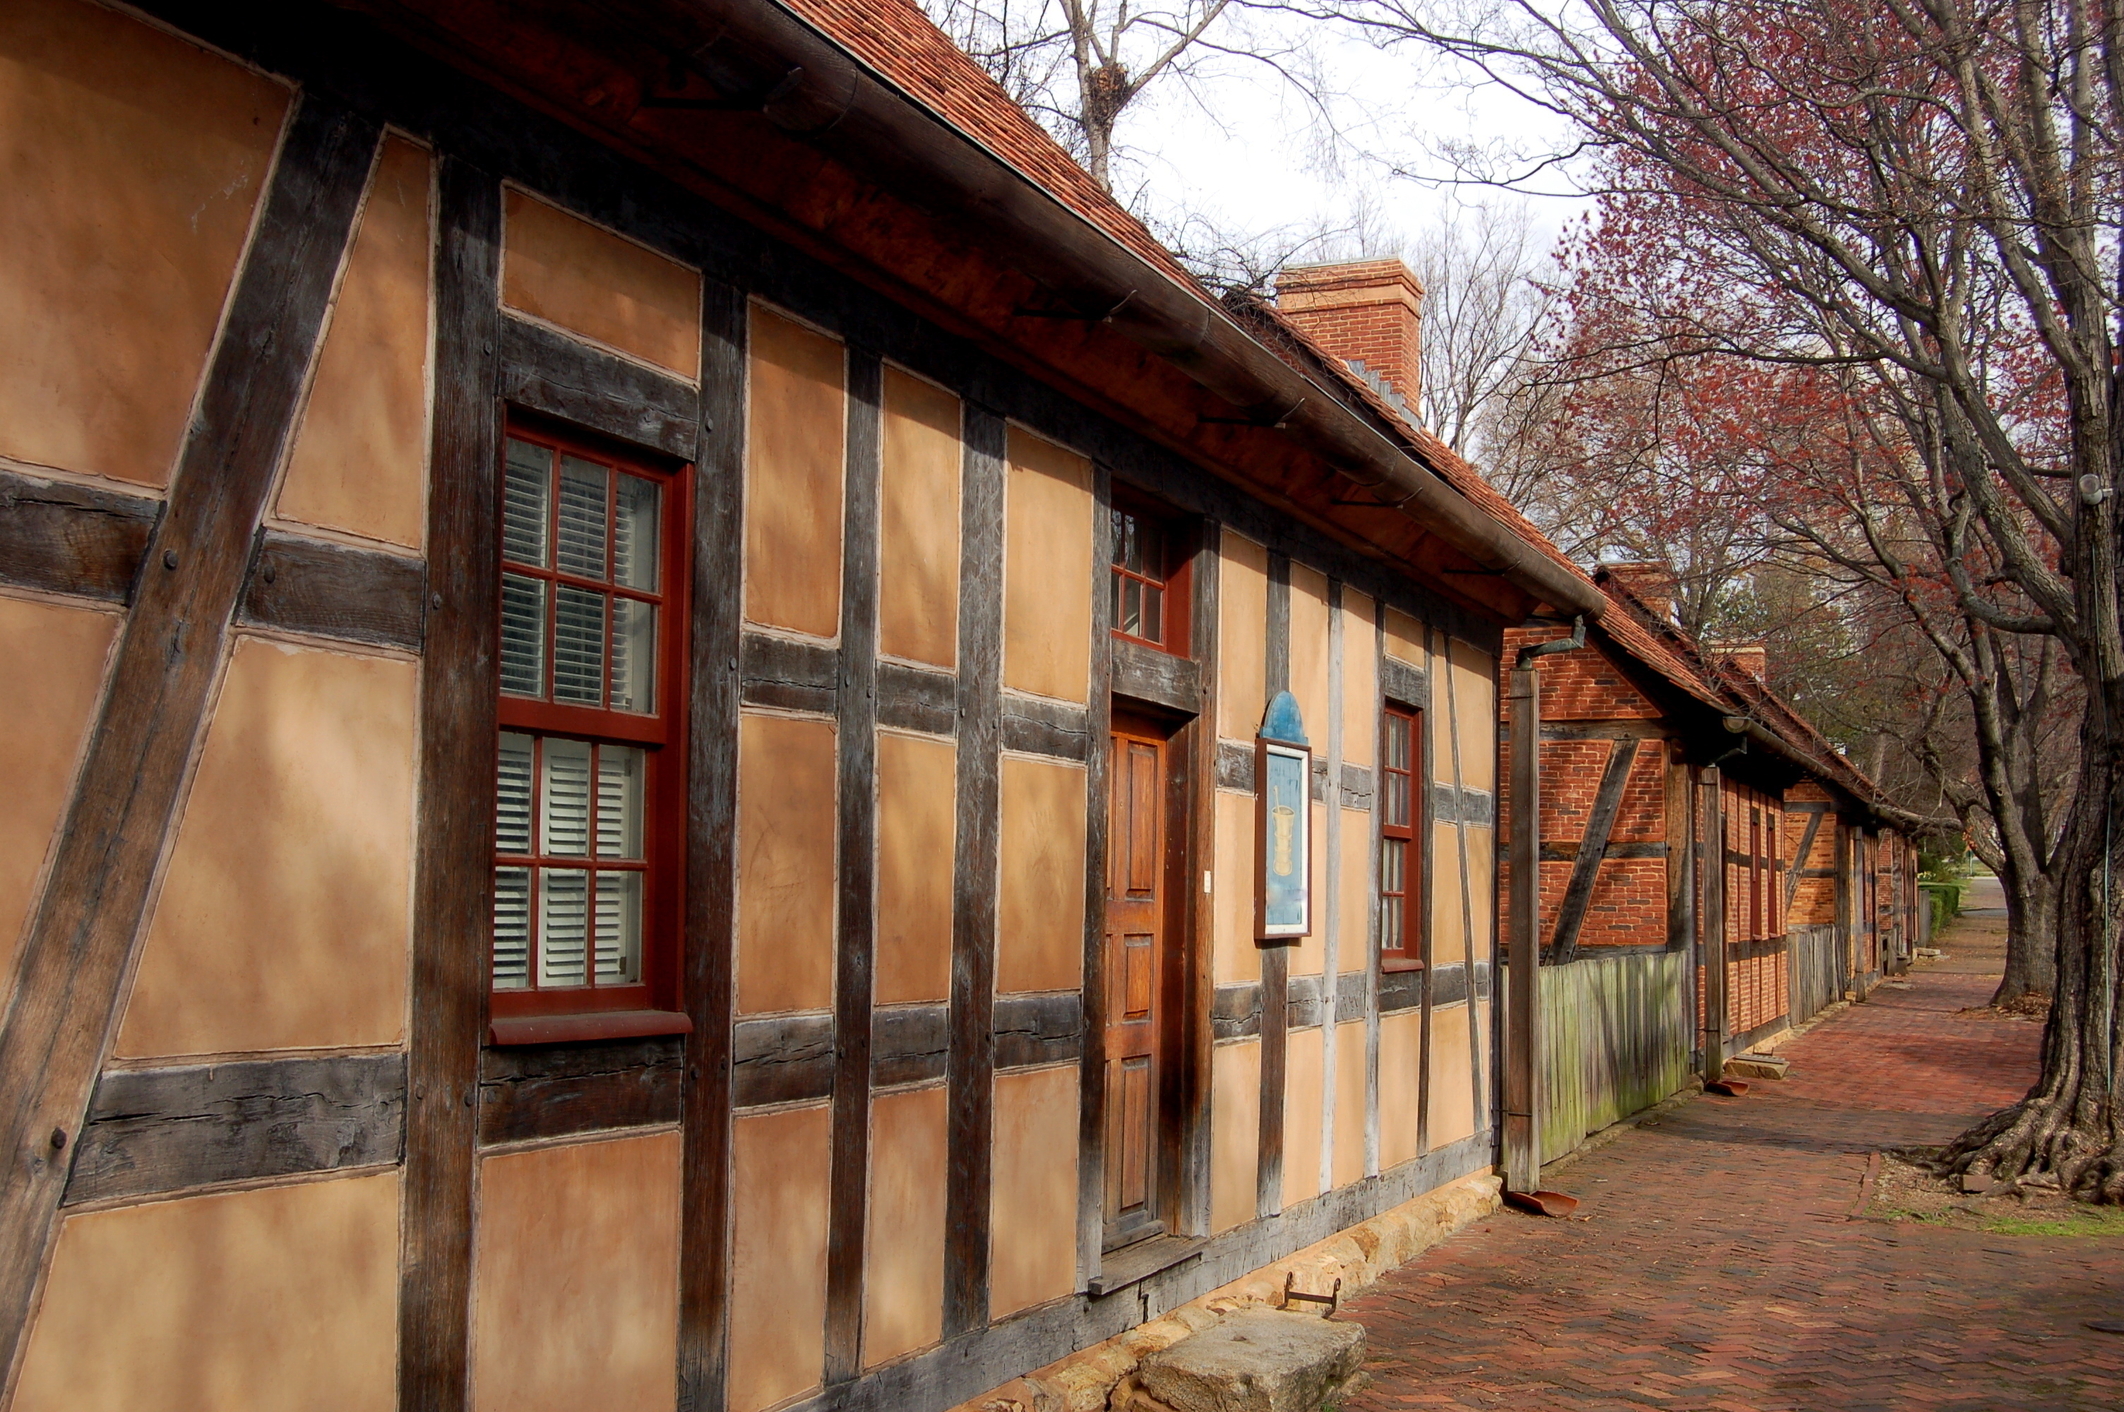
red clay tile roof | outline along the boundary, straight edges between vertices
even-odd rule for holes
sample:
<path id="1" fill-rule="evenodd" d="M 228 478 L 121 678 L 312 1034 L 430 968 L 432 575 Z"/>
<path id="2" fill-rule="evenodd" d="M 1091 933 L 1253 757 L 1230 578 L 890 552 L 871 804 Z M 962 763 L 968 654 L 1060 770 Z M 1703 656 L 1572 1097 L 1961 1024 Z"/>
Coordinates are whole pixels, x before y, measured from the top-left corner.
<path id="1" fill-rule="evenodd" d="M 780 0 L 783 4 L 965 136 L 1204 302 L 1217 302 L 1166 248 L 909 0 Z M 1675 630 L 1665 633 L 1680 653 L 1654 635 L 1625 604 L 1625 611 L 1605 615 L 1598 628 L 1623 650 L 1693 697 L 1722 712 L 1749 714 L 1806 754 L 1818 755 L 1842 777 L 1836 782 L 1864 798 L 1878 798 L 1878 789 L 1761 683 L 1733 681 L 1737 669 L 1713 662 Z M 1262 341 L 1304 372 L 1324 371 L 1401 438 L 1407 448 L 1460 494 L 1591 587 L 1595 582 L 1487 482 L 1476 468 L 1374 391 L 1363 379 L 1266 304 L 1244 309 L 1272 325 L 1275 335 Z M 1598 585 L 1613 599 L 1626 600 L 1628 592 L 1611 583 Z M 1317 366 L 1306 368 L 1301 349 Z"/>
<path id="2" fill-rule="evenodd" d="M 858 59 L 960 132 L 1177 283 L 1210 303 L 1213 298 L 1173 255 L 941 30 L 910 0 L 780 0 L 786 7 L 850 51 Z"/>

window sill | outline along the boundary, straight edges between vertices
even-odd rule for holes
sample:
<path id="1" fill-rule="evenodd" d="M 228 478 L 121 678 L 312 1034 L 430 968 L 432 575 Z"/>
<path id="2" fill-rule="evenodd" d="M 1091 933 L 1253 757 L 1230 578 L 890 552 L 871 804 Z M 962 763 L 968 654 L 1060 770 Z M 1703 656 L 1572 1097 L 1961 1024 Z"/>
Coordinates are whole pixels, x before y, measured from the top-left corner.
<path id="1" fill-rule="evenodd" d="M 1139 1283 L 1176 1266 L 1199 1258 L 1208 1243 L 1207 1239 L 1159 1235 L 1107 1253 L 1103 1256 L 1101 1273 L 1088 1282 L 1086 1293 L 1095 1298 L 1102 1298 Z"/>
<path id="2" fill-rule="evenodd" d="M 683 1013 L 663 1011 L 616 1011 L 567 1015 L 535 1015 L 494 1018 L 490 1023 L 488 1041 L 493 1046 L 515 1046 L 687 1034 L 693 1030 L 690 1018 Z"/>
<path id="3" fill-rule="evenodd" d="M 1402 956 L 1382 955 L 1379 964 L 1383 972 L 1407 972 L 1424 970 L 1424 963 L 1421 959 Z"/>

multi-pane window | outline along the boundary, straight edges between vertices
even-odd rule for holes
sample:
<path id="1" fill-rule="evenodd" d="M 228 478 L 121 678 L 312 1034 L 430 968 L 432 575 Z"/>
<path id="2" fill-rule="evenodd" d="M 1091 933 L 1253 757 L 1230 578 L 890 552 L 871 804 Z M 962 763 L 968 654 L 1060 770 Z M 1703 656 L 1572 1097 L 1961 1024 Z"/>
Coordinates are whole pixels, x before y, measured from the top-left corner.
<path id="1" fill-rule="evenodd" d="M 682 626 L 676 477 L 565 439 L 518 427 L 507 440 L 503 477 L 499 708 L 491 977 L 498 1015 L 653 1008 L 657 1001 L 659 939 L 675 924 L 675 869 L 660 859 L 676 842 L 675 649 Z"/>
<path id="2" fill-rule="evenodd" d="M 1117 504 L 1111 511 L 1111 556 L 1110 603 L 1112 630 L 1116 635 L 1185 656 L 1187 649 L 1186 632 L 1189 607 L 1186 580 L 1186 556 L 1179 542 L 1181 535 L 1170 522 L 1131 504 Z"/>
<path id="3" fill-rule="evenodd" d="M 1422 964 L 1421 890 L 1423 877 L 1421 843 L 1422 734 L 1420 713 L 1389 703 L 1384 710 L 1379 804 L 1380 838 L 1379 895 L 1381 965 L 1386 969 L 1411 969 Z"/>

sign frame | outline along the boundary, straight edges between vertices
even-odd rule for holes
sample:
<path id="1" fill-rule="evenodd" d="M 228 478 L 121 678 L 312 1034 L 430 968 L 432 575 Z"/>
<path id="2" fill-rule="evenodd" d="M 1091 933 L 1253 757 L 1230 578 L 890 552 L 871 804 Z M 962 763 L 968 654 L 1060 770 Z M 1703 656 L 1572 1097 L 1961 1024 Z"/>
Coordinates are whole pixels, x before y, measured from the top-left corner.
<path id="1" fill-rule="evenodd" d="M 1312 933 L 1312 835 L 1311 786 L 1313 753 L 1309 745 L 1257 735 L 1255 767 L 1257 811 L 1254 866 L 1256 941 L 1263 946 L 1294 945 Z"/>

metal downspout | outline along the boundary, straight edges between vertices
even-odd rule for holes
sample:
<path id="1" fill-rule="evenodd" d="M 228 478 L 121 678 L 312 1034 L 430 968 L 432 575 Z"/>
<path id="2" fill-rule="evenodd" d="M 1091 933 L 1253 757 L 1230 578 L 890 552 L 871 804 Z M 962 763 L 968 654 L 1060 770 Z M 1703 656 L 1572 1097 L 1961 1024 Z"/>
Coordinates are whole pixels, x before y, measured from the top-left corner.
<path id="1" fill-rule="evenodd" d="M 1540 785 L 1540 657 L 1584 646 L 1585 620 L 1579 616 L 1571 636 L 1520 649 L 1511 672 L 1508 691 L 1511 748 L 1508 771 L 1511 812 L 1508 908 L 1503 1147 L 1506 1191 L 1532 1194 L 1538 1189 L 1542 1162 L 1539 1116 L 1545 1106 L 1543 1037 L 1539 1025 Z"/>

